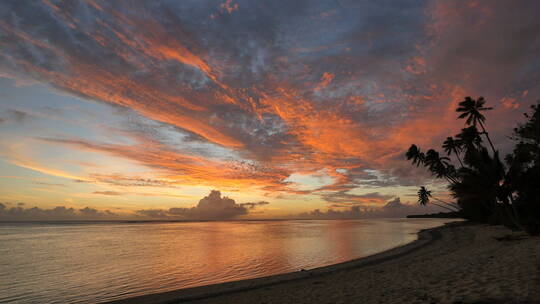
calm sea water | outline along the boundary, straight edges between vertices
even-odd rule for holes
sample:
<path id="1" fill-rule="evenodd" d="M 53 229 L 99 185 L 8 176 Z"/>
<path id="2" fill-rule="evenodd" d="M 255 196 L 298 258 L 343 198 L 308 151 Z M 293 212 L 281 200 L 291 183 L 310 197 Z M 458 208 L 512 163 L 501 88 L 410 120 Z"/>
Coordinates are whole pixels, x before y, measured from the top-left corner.
<path id="1" fill-rule="evenodd" d="M 449 221 L 438 219 L 378 219 L 372 220 L 299 221 L 247 221 L 225 222 L 153 223 L 34 224 L 26 223 L 0 223 L 0 303 L 92 303 L 184 288 L 295 271 L 337 263 L 377 253 L 415 240 L 420 229 L 434 227 Z"/>

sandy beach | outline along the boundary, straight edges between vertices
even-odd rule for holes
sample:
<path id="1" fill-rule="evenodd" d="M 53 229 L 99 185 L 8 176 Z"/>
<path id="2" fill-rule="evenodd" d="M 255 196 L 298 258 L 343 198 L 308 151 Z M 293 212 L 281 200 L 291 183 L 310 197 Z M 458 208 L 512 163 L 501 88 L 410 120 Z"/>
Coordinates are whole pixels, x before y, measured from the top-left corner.
<path id="1" fill-rule="evenodd" d="M 521 232 L 513 232 L 504 227 L 464 223 L 453 223 L 445 226 L 420 232 L 418 241 L 372 256 L 345 263 L 309 270 L 263 278 L 213 285 L 127 299 L 110 303 L 309 303 L 540 303 L 540 238 L 528 236 Z"/>

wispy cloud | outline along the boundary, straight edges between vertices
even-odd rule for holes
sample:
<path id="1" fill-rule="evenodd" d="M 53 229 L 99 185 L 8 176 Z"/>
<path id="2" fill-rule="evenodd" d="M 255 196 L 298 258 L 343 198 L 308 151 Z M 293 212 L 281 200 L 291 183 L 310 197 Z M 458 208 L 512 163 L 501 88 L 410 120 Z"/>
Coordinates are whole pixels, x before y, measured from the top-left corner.
<path id="1" fill-rule="evenodd" d="M 32 117 L 32 115 L 24 111 L 17 110 L 13 109 L 6 109 L 0 119 L 0 123 L 10 122 L 17 123 L 21 123 L 30 120 Z"/>
<path id="2" fill-rule="evenodd" d="M 129 160 L 152 170 L 154 177 L 148 178 L 110 171 L 75 173 L 49 167 L 35 159 L 14 159 L 10 163 L 55 176 L 119 186 L 174 187 L 200 185 L 248 191 L 259 191 L 269 195 L 282 193 L 313 194 L 330 203 L 367 202 L 382 204 L 390 198 L 376 192 L 360 195 L 351 190 L 360 188 L 408 186 L 430 177 L 406 166 L 402 153 L 413 142 L 422 146 L 433 145 L 461 127 L 453 111 L 457 102 L 467 95 L 484 95 L 496 109 L 487 120 L 497 146 L 508 146 L 506 136 L 524 108 L 540 95 L 540 25 L 538 20 L 539 2 L 473 1 L 463 4 L 441 1 L 406 1 L 398 5 L 388 1 L 367 2 L 349 1 L 283 1 L 260 2 L 227 0 L 218 2 L 79 1 L 67 6 L 54 1 L 25 3 L 10 1 L 0 2 L 0 29 L 3 39 L 0 55 L 0 76 L 47 85 L 61 92 L 128 110 L 148 121 L 133 121 L 123 130 L 108 128 L 109 136 L 130 140 L 112 143 L 84 134 L 67 136 L 58 131 L 39 139 L 44 143 Z M 332 180 L 333 184 L 305 189 L 286 180 L 293 174 L 315 175 L 323 170 Z M 20 110 L 3 113 L 0 123 L 28 120 L 28 113 Z"/>
<path id="3" fill-rule="evenodd" d="M 93 194 L 101 195 L 114 196 L 122 195 L 124 193 L 113 191 L 94 191 Z"/>

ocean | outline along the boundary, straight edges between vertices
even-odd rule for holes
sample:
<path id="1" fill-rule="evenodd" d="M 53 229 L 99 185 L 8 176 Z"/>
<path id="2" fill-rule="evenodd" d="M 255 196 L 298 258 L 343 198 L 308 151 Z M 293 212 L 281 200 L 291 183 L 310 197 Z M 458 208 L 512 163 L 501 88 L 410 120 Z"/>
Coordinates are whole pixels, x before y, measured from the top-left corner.
<path id="1" fill-rule="evenodd" d="M 152 293 L 270 275 L 320 267 L 370 255 L 414 241 L 419 230 L 438 226 L 452 220 L 444 219 L 364 219 L 360 220 L 299 220 L 265 221 L 189 222 L 117 222 L 95 223 L 0 223 L 0 303 L 94 303 Z"/>

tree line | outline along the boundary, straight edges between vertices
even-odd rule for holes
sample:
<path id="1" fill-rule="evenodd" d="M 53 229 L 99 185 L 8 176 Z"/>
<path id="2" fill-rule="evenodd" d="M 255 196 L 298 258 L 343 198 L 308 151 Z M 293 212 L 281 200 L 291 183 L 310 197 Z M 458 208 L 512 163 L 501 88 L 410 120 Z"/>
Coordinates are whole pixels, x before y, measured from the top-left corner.
<path id="1" fill-rule="evenodd" d="M 446 180 L 451 194 L 455 201 L 448 202 L 435 197 L 425 186 L 421 186 L 418 192 L 418 202 L 423 205 L 431 203 L 453 212 L 458 212 L 465 218 L 473 221 L 500 224 L 532 234 L 540 234 L 540 102 L 531 107 L 531 113 L 525 113 L 526 122 L 514 128 L 511 138 L 515 143 L 512 152 L 501 159 L 500 152 L 494 145 L 485 126 L 485 113 L 493 108 L 487 107 L 484 97 L 476 99 L 467 96 L 457 107 L 458 119 L 464 119 L 467 126 L 454 136 L 448 136 L 442 145 L 444 155 L 432 148 L 424 152 L 413 143 L 405 155 L 415 166 L 424 166 L 436 178 Z"/>

